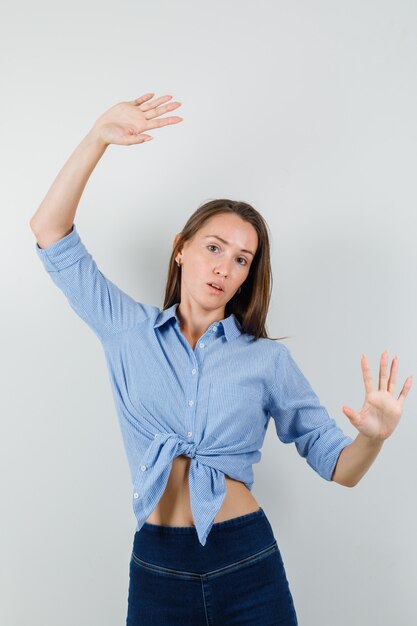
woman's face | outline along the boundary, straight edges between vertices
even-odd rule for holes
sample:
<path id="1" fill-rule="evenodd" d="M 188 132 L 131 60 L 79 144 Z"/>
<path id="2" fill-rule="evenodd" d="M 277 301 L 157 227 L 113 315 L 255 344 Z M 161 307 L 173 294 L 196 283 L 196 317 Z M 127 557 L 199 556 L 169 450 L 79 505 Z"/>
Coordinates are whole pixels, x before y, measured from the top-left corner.
<path id="1" fill-rule="evenodd" d="M 245 221 L 236 214 L 222 213 L 208 219 L 191 240 L 185 243 L 182 250 L 175 258 L 182 263 L 181 276 L 181 300 L 189 298 L 198 303 L 205 309 L 212 309 L 223 308 L 247 278 L 258 244 L 258 237 L 255 229 L 249 222 Z M 212 282 L 217 283 L 224 290 L 216 291 L 207 285 Z M 179 238 L 177 234 L 175 241 Z"/>

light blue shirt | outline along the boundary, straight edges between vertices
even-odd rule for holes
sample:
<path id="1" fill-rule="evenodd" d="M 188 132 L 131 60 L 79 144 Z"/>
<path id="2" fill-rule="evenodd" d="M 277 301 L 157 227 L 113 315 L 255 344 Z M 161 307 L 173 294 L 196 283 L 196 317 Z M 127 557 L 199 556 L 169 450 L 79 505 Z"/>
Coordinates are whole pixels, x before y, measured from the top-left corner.
<path id="1" fill-rule="evenodd" d="M 132 479 L 132 503 L 138 531 L 156 506 L 164 492 L 169 476 L 173 459 L 179 455 L 191 457 L 189 476 L 190 505 L 199 540 L 203 547 L 225 496 L 225 474 L 251 488 L 254 482 L 252 465 L 260 461 L 262 447 L 270 418 L 274 420 L 277 435 L 282 442 L 295 444 L 297 451 L 323 479 L 330 481 L 341 450 L 353 441 L 336 424 L 318 398 L 284 344 L 263 337 L 254 342 L 254 336 L 241 332 L 239 322 L 234 314 L 211 324 L 198 340 L 194 351 L 180 330 L 176 303 L 164 310 L 136 301 L 103 275 L 83 243 L 74 223 L 71 232 L 43 250 L 36 242 L 36 251 L 53 281 L 65 295 L 70 305 L 95 333 L 103 346 L 112 390 Z"/>

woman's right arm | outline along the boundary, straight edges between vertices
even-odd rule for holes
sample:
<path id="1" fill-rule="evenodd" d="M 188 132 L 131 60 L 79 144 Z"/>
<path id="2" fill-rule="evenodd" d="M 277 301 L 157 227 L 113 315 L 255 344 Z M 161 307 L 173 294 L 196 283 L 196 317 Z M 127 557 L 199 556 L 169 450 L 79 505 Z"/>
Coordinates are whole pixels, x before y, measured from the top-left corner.
<path id="1" fill-rule="evenodd" d="M 39 247 L 44 248 L 56 242 L 71 231 L 78 205 L 86 184 L 91 174 L 107 147 L 97 131 L 93 128 L 83 139 L 71 155 L 60 171 L 44 199 L 36 212 L 30 220 L 30 226 L 36 237 Z"/>
<path id="2" fill-rule="evenodd" d="M 40 248 L 44 248 L 54 243 L 71 232 L 77 208 L 85 186 L 92 172 L 109 144 L 131 145 L 145 142 L 152 137 L 143 132 L 155 128 L 179 122 L 183 119 L 177 116 L 155 119 L 164 113 L 180 106 L 180 102 L 171 102 L 163 106 L 157 106 L 165 102 L 173 96 L 163 96 L 150 103 L 146 102 L 153 97 L 154 93 L 148 93 L 132 101 L 121 102 L 113 106 L 98 118 L 91 129 L 72 153 L 58 174 L 47 194 L 29 222 Z"/>
<path id="3" fill-rule="evenodd" d="M 122 102 L 114 106 L 102 115 L 62 168 L 45 198 L 30 223 L 37 240 L 35 248 L 38 255 L 54 283 L 65 295 L 72 308 L 93 330 L 101 340 L 134 327 L 151 314 L 152 307 L 136 301 L 103 274 L 81 239 L 74 222 L 74 217 L 82 192 L 91 173 L 109 143 L 129 145 L 145 142 L 148 136 L 143 131 L 182 121 L 180 117 L 154 118 L 181 105 L 175 102 L 156 108 L 161 103 L 172 96 L 164 96 L 146 105 L 153 94 L 146 94 L 132 102 Z"/>

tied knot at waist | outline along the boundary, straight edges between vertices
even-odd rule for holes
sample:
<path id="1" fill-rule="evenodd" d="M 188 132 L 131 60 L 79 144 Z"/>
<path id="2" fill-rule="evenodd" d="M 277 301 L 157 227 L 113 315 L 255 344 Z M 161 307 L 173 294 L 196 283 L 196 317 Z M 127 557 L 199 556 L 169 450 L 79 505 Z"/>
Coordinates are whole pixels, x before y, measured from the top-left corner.
<path id="1" fill-rule="evenodd" d="M 195 457 L 197 453 L 197 444 L 195 443 L 185 442 L 184 446 L 182 446 L 184 451 L 183 453 L 191 458 L 195 458 Z"/>
<path id="2" fill-rule="evenodd" d="M 168 439 L 174 439 L 178 447 L 178 451 L 183 455 L 187 456 L 191 458 L 195 458 L 198 452 L 198 444 L 194 442 L 190 442 L 181 436 L 175 433 L 166 433 L 162 434 L 157 432 L 154 437 L 158 441 L 164 445 Z"/>
<path id="3" fill-rule="evenodd" d="M 182 454 L 196 461 L 190 465 L 188 480 L 190 493 L 190 505 L 200 543 L 204 546 L 216 515 L 220 508 L 226 495 L 225 472 L 228 468 L 222 456 L 212 449 L 208 451 L 203 442 L 198 443 L 188 440 L 192 433 L 184 434 L 161 432 L 154 432 L 154 438 L 141 459 L 139 468 L 135 470 L 133 505 L 138 522 L 138 529 L 142 526 L 161 498 L 168 482 L 173 459 Z M 241 461 L 236 459 L 236 468 L 240 467 Z M 235 457 L 226 457 L 232 461 Z"/>

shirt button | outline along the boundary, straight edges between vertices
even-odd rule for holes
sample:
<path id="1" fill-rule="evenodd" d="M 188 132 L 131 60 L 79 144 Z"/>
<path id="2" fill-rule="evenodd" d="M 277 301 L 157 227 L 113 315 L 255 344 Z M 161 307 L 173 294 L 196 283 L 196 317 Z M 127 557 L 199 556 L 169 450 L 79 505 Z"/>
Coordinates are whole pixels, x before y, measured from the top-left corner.
<path id="1" fill-rule="evenodd" d="M 192 432 L 190 430 L 187 434 L 188 437 L 191 437 L 192 436 Z"/>
<path id="2" fill-rule="evenodd" d="M 142 471 L 145 471 L 147 469 L 146 465 L 142 465 L 141 468 Z"/>
<path id="3" fill-rule="evenodd" d="M 200 348 L 204 348 L 205 345 L 202 341 L 199 345 Z"/>
<path id="4" fill-rule="evenodd" d="M 154 436 L 155 439 L 159 437 L 159 433 L 155 433 Z"/>
<path id="5" fill-rule="evenodd" d="M 213 332 L 216 332 L 217 330 L 217 326 L 213 326 L 212 329 Z"/>
<path id="6" fill-rule="evenodd" d="M 189 406 L 191 406 L 195 403 L 193 402 L 195 401 L 191 400 L 188 402 Z"/>
<path id="7" fill-rule="evenodd" d="M 196 373 L 196 369 L 192 369 L 192 374 L 194 375 Z"/>
<path id="8" fill-rule="evenodd" d="M 134 498 L 136 499 L 140 496 L 139 495 L 136 491 L 134 494 Z"/>

